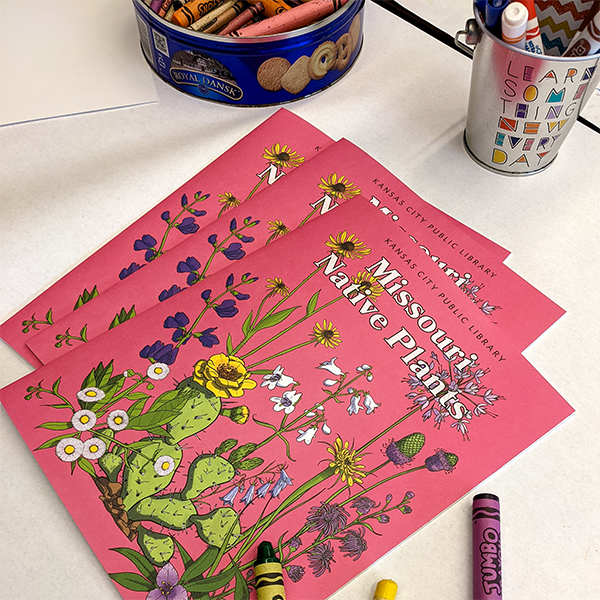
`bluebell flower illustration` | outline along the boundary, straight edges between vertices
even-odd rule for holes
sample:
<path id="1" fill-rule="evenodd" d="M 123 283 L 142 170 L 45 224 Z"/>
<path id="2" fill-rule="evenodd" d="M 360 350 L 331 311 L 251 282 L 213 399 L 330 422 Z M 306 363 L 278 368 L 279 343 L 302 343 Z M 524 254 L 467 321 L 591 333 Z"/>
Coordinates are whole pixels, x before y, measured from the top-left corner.
<path id="1" fill-rule="evenodd" d="M 311 550 L 308 555 L 309 557 L 309 566 L 313 571 L 314 577 L 319 577 L 325 573 L 326 571 L 331 572 L 330 564 L 335 561 L 333 557 L 335 554 L 330 542 L 325 542 L 320 544 Z"/>
<path id="2" fill-rule="evenodd" d="M 273 488 L 270 493 L 271 493 L 272 498 L 278 497 L 282 490 L 289 485 L 292 485 L 293 483 L 289 476 L 287 474 L 284 469 L 281 469 L 280 476 L 278 480 Z"/>
<path id="3" fill-rule="evenodd" d="M 159 301 L 162 302 L 167 299 L 173 296 L 182 291 L 182 290 L 179 286 L 175 285 L 171 286 L 167 291 L 166 289 L 161 292 L 158 297 Z"/>
<path id="4" fill-rule="evenodd" d="M 138 270 L 143 266 L 145 265 L 140 265 L 134 262 L 132 262 L 129 267 L 125 268 L 123 268 L 119 274 L 119 280 L 123 280 L 134 272 Z"/>
<path id="5" fill-rule="evenodd" d="M 192 234 L 199 230 L 199 225 L 195 221 L 194 217 L 189 216 L 184 218 L 180 223 L 176 225 L 176 228 L 182 233 L 186 235 L 188 234 Z"/>
<path id="6" fill-rule="evenodd" d="M 215 345 L 218 345 L 220 342 L 219 338 L 212 333 L 218 328 L 214 327 L 212 328 L 208 328 L 203 331 L 199 333 L 195 333 L 194 335 L 200 342 L 203 346 L 207 348 L 211 348 Z"/>
<path id="7" fill-rule="evenodd" d="M 235 300 L 228 299 L 223 301 L 220 305 L 214 307 L 214 309 L 218 316 L 222 318 L 230 318 L 236 315 L 240 311 L 235 305 Z"/>
<path id="8" fill-rule="evenodd" d="M 238 260 L 244 257 L 246 253 L 242 248 L 241 243 L 237 242 L 233 242 L 226 248 L 221 251 L 228 260 Z"/>
<path id="9" fill-rule="evenodd" d="M 327 537 L 335 535 L 346 527 L 347 521 L 349 514 L 345 509 L 337 504 L 330 504 L 322 502 L 320 507 L 313 507 L 309 510 L 309 514 L 306 520 L 306 525 L 309 526 L 308 532 L 316 531 L 320 531 L 323 535 Z"/>
<path id="10" fill-rule="evenodd" d="M 254 497 L 255 488 L 255 484 L 251 484 L 241 500 L 246 506 L 251 503 Z"/>
<path id="11" fill-rule="evenodd" d="M 235 499 L 239 491 L 239 486 L 236 486 L 230 490 L 225 496 L 219 498 L 222 500 L 225 506 L 226 505 L 233 506 L 233 502 Z"/>
<path id="12" fill-rule="evenodd" d="M 157 252 L 155 248 L 157 242 L 155 238 L 148 234 L 144 234 L 141 239 L 136 240 L 134 243 L 134 251 L 145 251 L 145 260 L 148 262 L 152 261 L 157 255 Z"/>
<path id="13" fill-rule="evenodd" d="M 356 561 L 360 558 L 363 552 L 367 550 L 367 543 L 364 538 L 365 532 L 365 528 L 361 527 L 356 530 L 349 530 L 347 534 L 343 538 L 340 548 L 344 556 L 351 557 Z"/>
<path id="14" fill-rule="evenodd" d="M 177 312 L 174 316 L 168 316 L 164 323 L 164 328 L 169 329 L 176 329 L 172 336 L 172 340 L 175 342 L 179 341 L 186 333 L 185 327 L 189 324 L 189 319 L 185 313 L 181 312 Z"/>
<path id="15" fill-rule="evenodd" d="M 288 575 L 291 581 L 295 583 L 299 582 L 305 574 L 305 568 L 299 565 L 291 565 L 286 567 Z"/>
<path id="16" fill-rule="evenodd" d="M 199 271 L 201 267 L 201 264 L 195 257 L 191 256 L 184 261 L 180 261 L 177 266 L 177 272 L 182 273 L 189 273 L 187 280 L 187 285 L 193 285 L 199 281 Z"/>
<path id="17" fill-rule="evenodd" d="M 268 491 L 271 486 L 272 482 L 267 482 L 265 483 L 264 483 L 258 488 L 257 493 L 257 497 L 260 498 L 264 498 L 268 492 Z"/>
<path id="18" fill-rule="evenodd" d="M 172 365 L 175 362 L 179 349 L 174 347 L 173 344 L 164 344 L 160 341 L 156 341 L 152 346 L 146 345 L 140 352 L 140 357 L 150 359 L 156 362 L 160 362 L 168 365 Z"/>

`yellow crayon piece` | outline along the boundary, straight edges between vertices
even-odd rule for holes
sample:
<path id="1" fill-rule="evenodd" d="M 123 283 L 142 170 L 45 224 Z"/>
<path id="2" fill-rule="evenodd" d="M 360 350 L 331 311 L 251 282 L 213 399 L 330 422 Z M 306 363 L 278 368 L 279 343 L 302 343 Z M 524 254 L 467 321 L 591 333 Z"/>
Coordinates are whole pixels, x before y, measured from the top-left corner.
<path id="1" fill-rule="evenodd" d="M 202 33 L 213 33 L 218 31 L 225 27 L 228 23 L 246 9 L 248 5 L 246 1 L 242 0 L 241 2 L 238 2 L 222 13 L 216 16 L 213 21 L 201 30 Z"/>
<path id="2" fill-rule="evenodd" d="M 398 586 L 393 580 L 385 579 L 378 582 L 373 600 L 395 600 L 397 592 Z"/>
<path id="3" fill-rule="evenodd" d="M 264 541 L 259 544 L 257 552 L 257 558 L 254 564 L 255 585 L 257 596 L 257 600 L 286 600 L 281 564 L 270 542 Z"/>

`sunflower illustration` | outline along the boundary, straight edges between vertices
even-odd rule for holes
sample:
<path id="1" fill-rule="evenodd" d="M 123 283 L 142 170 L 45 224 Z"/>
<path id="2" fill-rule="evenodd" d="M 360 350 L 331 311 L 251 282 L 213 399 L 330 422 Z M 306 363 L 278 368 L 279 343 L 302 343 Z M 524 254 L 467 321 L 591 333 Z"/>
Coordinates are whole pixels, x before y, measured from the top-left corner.
<path id="1" fill-rule="evenodd" d="M 355 234 L 348 234 L 347 231 L 340 232 L 335 238 L 331 235 L 326 244 L 331 250 L 343 258 L 355 259 L 356 258 L 362 258 L 370 254 L 371 250 L 365 246 L 365 244 L 357 238 Z"/>
<path id="2" fill-rule="evenodd" d="M 352 282 L 359 286 L 357 292 L 358 293 L 366 295 L 372 300 L 376 299 L 378 297 L 383 293 L 384 289 L 375 277 L 370 272 L 364 271 L 366 272 L 361 272 L 352 277 Z"/>
<path id="3" fill-rule="evenodd" d="M 312 337 L 316 343 L 323 345 L 328 348 L 335 348 L 342 342 L 340 333 L 334 325 L 326 320 L 324 320 L 322 324 L 316 322 L 312 332 Z"/>
<path id="4" fill-rule="evenodd" d="M 301 156 L 286 145 L 282 146 L 279 143 L 275 143 L 270 149 L 266 148 L 263 157 L 272 164 L 283 168 L 287 167 L 292 168 L 301 165 L 305 160 L 305 158 Z"/>
<path id="5" fill-rule="evenodd" d="M 330 196 L 342 199 L 348 199 L 360 194 L 361 190 L 352 183 L 344 176 L 334 173 L 325 178 L 321 178 L 321 182 L 317 185 L 326 192 Z"/>
<path id="6" fill-rule="evenodd" d="M 329 466 L 335 468 L 335 474 L 345 483 L 350 487 L 355 483 L 360 484 L 364 474 L 360 471 L 366 466 L 358 464 L 362 459 L 355 449 L 349 445 L 348 441 L 344 442 L 338 436 L 333 445 L 329 445 L 327 451 L 333 455 L 333 459 Z"/>
<path id="7" fill-rule="evenodd" d="M 290 291 L 286 284 L 281 278 L 276 277 L 272 279 L 267 279 L 266 287 L 268 291 L 267 297 L 272 297 L 276 295 L 280 295 L 286 297 L 289 295 Z"/>

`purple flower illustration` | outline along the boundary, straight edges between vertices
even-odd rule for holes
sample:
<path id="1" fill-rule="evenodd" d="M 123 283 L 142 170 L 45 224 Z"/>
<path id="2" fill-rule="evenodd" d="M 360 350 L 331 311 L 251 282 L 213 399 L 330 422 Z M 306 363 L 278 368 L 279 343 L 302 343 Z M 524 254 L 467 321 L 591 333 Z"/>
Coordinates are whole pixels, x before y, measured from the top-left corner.
<path id="1" fill-rule="evenodd" d="M 168 563 L 158 571 L 156 579 L 157 588 L 150 591 L 146 597 L 146 600 L 187 600 L 188 594 L 184 587 L 179 584 L 179 576 L 175 568 L 169 563 Z"/>
<path id="2" fill-rule="evenodd" d="M 292 550 L 294 551 L 298 549 L 302 544 L 302 543 L 301 539 L 297 536 L 293 536 L 289 541 L 289 545 Z"/>
<path id="3" fill-rule="evenodd" d="M 252 502 L 254 495 L 255 489 L 255 485 L 251 484 L 245 494 L 241 499 L 241 500 L 246 506 Z"/>
<path id="4" fill-rule="evenodd" d="M 331 536 L 336 534 L 345 528 L 349 514 L 345 509 L 337 504 L 329 504 L 322 502 L 320 507 L 313 507 L 309 510 L 309 514 L 305 524 L 309 526 L 308 532 L 319 531 L 325 536 Z"/>
<path id="5" fill-rule="evenodd" d="M 182 291 L 182 289 L 178 286 L 174 284 L 172 287 L 167 290 L 166 289 L 161 292 L 158 297 L 159 301 L 162 302 L 171 297 Z"/>
<path id="6" fill-rule="evenodd" d="M 181 206 L 184 207 L 188 204 L 188 199 L 186 194 L 183 194 L 181 200 Z M 196 193 L 199 194 L 200 194 L 200 192 Z"/>
<path id="7" fill-rule="evenodd" d="M 451 474 L 459 458 L 456 455 L 446 452 L 442 449 L 438 449 L 435 454 L 427 458 L 425 461 L 426 468 L 430 471 L 434 472 L 439 471 L 444 471 Z"/>
<path id="8" fill-rule="evenodd" d="M 367 543 L 364 538 L 365 532 L 365 528 L 361 527 L 356 530 L 349 530 L 347 534 L 343 538 L 341 546 L 340 544 L 340 549 L 344 554 L 344 556 L 352 557 L 354 561 L 357 561 L 361 556 L 363 552 L 367 550 Z"/>
<path id="9" fill-rule="evenodd" d="M 369 498 L 365 496 L 362 496 L 357 498 L 352 502 L 351 507 L 355 509 L 358 513 L 364 515 L 369 513 L 371 509 L 378 507 L 380 505 Z"/>
<path id="10" fill-rule="evenodd" d="M 189 273 L 187 280 L 187 285 L 193 285 L 199 281 L 199 271 L 201 267 L 201 263 L 194 257 L 189 257 L 184 261 L 180 261 L 177 266 L 177 272 L 182 273 Z"/>
<path id="11" fill-rule="evenodd" d="M 215 345 L 218 345 L 220 342 L 219 338 L 212 333 L 218 328 L 214 327 L 212 328 L 208 328 L 203 331 L 199 333 L 194 334 L 194 338 L 195 336 L 205 348 L 211 348 Z"/>
<path id="12" fill-rule="evenodd" d="M 255 239 L 254 237 L 248 236 L 239 235 L 238 238 L 243 243 L 250 243 L 254 241 Z"/>
<path id="13" fill-rule="evenodd" d="M 169 222 L 170 216 L 170 212 L 168 211 L 164 211 L 161 215 L 161 219 L 167 222 Z"/>
<path id="14" fill-rule="evenodd" d="M 228 299 L 223 301 L 220 305 L 213 307 L 218 316 L 222 318 L 230 318 L 235 316 L 239 311 L 235 304 L 235 300 Z"/>
<path id="15" fill-rule="evenodd" d="M 211 234 L 207 239 L 207 240 L 210 244 L 214 246 L 216 243 L 217 239 L 217 235 L 215 234 Z"/>
<path id="16" fill-rule="evenodd" d="M 401 452 L 399 448 L 399 444 L 395 442 L 391 442 L 386 446 L 385 452 L 390 461 L 394 463 L 397 466 L 401 466 L 411 461 L 412 459 Z"/>
<path id="17" fill-rule="evenodd" d="M 490 304 L 489 303 L 488 301 L 484 301 L 484 302 L 480 307 L 480 308 L 484 314 L 488 315 L 488 316 L 492 314 L 493 312 L 497 307 Z"/>
<path id="18" fill-rule="evenodd" d="M 331 572 L 330 564 L 335 561 L 333 557 L 335 554 L 330 542 L 325 542 L 320 544 L 311 550 L 308 555 L 309 557 L 309 566 L 313 571 L 314 577 L 319 577 L 327 571 Z"/>
<path id="19" fill-rule="evenodd" d="M 232 261 L 234 260 L 238 260 L 244 257 L 246 253 L 242 248 L 241 243 L 237 242 L 229 244 L 228 248 L 222 250 L 222 252 L 227 259 Z"/>
<path id="20" fill-rule="evenodd" d="M 140 352 L 140 357 L 150 359 L 156 362 L 160 362 L 171 366 L 175 361 L 178 353 L 179 348 L 174 348 L 173 344 L 164 344 L 160 341 L 156 341 L 152 346 L 148 345 L 143 348 Z"/>
<path id="21" fill-rule="evenodd" d="M 174 316 L 168 316 L 164 323 L 164 328 L 168 329 L 172 328 L 177 330 L 172 334 L 172 341 L 177 342 L 184 336 L 186 332 L 185 328 L 189 323 L 189 319 L 185 313 L 181 312 L 177 312 Z"/>
<path id="22" fill-rule="evenodd" d="M 389 523 L 390 519 L 388 515 L 386 514 L 381 514 L 377 519 L 380 523 L 385 524 Z"/>
<path id="23" fill-rule="evenodd" d="M 493 405 L 494 401 L 498 400 L 498 395 L 494 394 L 493 393 L 491 388 L 486 390 L 483 397 L 485 402 L 488 404 Z"/>
<path id="24" fill-rule="evenodd" d="M 140 265 L 134 262 L 132 262 L 129 267 L 122 269 L 120 273 L 119 274 L 119 280 L 123 280 L 134 272 L 140 269 L 140 268 L 145 265 Z"/>
<path id="25" fill-rule="evenodd" d="M 157 255 L 157 252 L 155 248 L 157 242 L 155 238 L 148 234 L 144 234 L 141 239 L 136 240 L 134 243 L 134 251 L 145 251 L 145 260 L 148 262 L 152 261 Z"/>
<path id="26" fill-rule="evenodd" d="M 229 229 L 233 232 L 236 228 L 237 230 L 237 221 L 234 217 L 230 222 Z"/>
<path id="27" fill-rule="evenodd" d="M 266 495 L 271 485 L 271 482 L 266 482 L 259 487 L 257 491 L 257 497 L 260 498 L 264 498 Z"/>
<path id="28" fill-rule="evenodd" d="M 292 582 L 296 583 L 300 581 L 304 575 L 305 571 L 304 567 L 297 565 L 290 565 L 287 569 L 288 576 Z"/>
<path id="29" fill-rule="evenodd" d="M 209 300 L 212 290 L 210 289 L 205 289 L 201 294 L 201 298 L 206 302 Z"/>
<path id="30" fill-rule="evenodd" d="M 179 231 L 185 235 L 192 234 L 199 230 L 199 225 L 195 221 L 194 217 L 189 216 L 184 218 L 180 223 L 175 226 Z"/>

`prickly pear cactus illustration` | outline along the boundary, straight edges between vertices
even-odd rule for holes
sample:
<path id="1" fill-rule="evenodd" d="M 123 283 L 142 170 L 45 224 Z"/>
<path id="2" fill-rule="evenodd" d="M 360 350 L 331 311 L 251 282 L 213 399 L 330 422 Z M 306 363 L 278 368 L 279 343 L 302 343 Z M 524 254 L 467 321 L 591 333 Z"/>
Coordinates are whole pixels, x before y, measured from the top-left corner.
<path id="1" fill-rule="evenodd" d="M 151 531 L 141 526 L 138 528 L 138 536 L 137 540 L 140 547 L 146 557 L 156 566 L 161 567 L 170 561 L 174 554 L 175 545 L 172 537 L 156 532 Z"/>
<path id="2" fill-rule="evenodd" d="M 187 528 L 192 524 L 191 517 L 197 515 L 196 508 L 190 500 L 184 500 L 177 494 L 171 494 L 160 496 L 153 496 L 142 500 L 133 506 L 128 512 L 130 519 L 142 521 L 151 521 L 166 528 L 180 530 Z"/>
<path id="3" fill-rule="evenodd" d="M 116 483 L 121 469 L 123 465 L 123 458 L 120 456 L 111 452 L 109 452 L 100 457 L 98 464 L 111 483 Z"/>
<path id="4" fill-rule="evenodd" d="M 238 516 L 235 510 L 230 507 L 222 507 L 213 510 L 205 515 L 192 516 L 191 521 L 196 525 L 199 537 L 208 544 L 220 548 L 224 546 L 229 547 L 233 546 L 241 533 L 241 529 Z"/>
<path id="5" fill-rule="evenodd" d="M 199 455 L 191 464 L 188 471 L 187 481 L 185 486 L 181 493 L 182 499 L 192 499 L 196 498 L 203 492 L 210 487 L 225 483 L 233 479 L 235 472 L 234 467 L 226 460 L 220 456 L 210 455 Z"/>
<path id="6" fill-rule="evenodd" d="M 123 483 L 122 496 L 124 509 L 128 511 L 141 500 L 149 497 L 166 488 L 171 482 L 174 474 L 182 459 L 182 450 L 177 446 L 161 440 L 150 441 L 137 452 L 127 460 L 123 472 Z"/>

